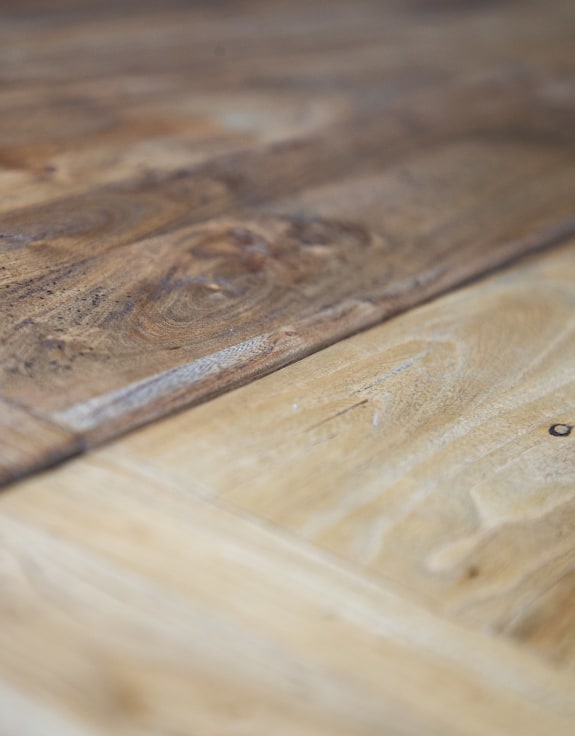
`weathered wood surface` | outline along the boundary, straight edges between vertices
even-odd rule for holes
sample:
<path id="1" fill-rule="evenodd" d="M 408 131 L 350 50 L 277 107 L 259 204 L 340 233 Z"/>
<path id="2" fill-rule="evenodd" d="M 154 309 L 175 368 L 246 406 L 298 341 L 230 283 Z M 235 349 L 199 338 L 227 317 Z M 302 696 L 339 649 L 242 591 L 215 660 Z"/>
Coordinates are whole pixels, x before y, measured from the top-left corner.
<path id="1" fill-rule="evenodd" d="M 575 562 L 575 429 L 568 434 L 549 433 L 555 425 L 575 426 L 575 243 L 414 310 L 379 327 L 342 342 L 243 389 L 141 431 L 109 449 L 112 456 L 154 478 L 167 478 L 185 492 L 221 502 L 307 541 L 414 596 L 431 609 L 509 637 L 571 669 L 575 664 L 574 566 Z"/>
<path id="2" fill-rule="evenodd" d="M 575 559 L 575 434 L 549 435 L 551 425 L 575 425 L 575 244 L 564 247 L 419 308 L 204 405 L 158 423 L 58 468 L 17 484 L 0 497 L 0 721 L 6 733 L 30 736 L 178 734 L 333 736 L 510 736 L 571 735 L 575 729 L 573 566 Z"/>
<path id="3" fill-rule="evenodd" d="M 571 3 L 380 3 L 332 2 L 328 14 L 320 3 L 92 3 L 8 3 L 2 8 L 0 30 L 0 289 L 0 398 L 55 431 L 54 446 L 27 453 L 0 450 L 1 477 L 7 478 L 263 374 L 528 252 L 557 244 L 575 231 L 575 131 L 573 39 L 574 19 Z M 5 413 L 2 432 L 11 448 L 18 444 L 19 430 Z"/>

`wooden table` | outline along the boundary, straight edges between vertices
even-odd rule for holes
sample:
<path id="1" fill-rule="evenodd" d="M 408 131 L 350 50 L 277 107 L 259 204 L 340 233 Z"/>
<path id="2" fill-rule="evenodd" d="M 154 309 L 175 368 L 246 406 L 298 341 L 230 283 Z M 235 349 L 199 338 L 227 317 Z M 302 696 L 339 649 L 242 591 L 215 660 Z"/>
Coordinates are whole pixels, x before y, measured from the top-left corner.
<path id="1" fill-rule="evenodd" d="M 575 12 L 571 2 L 342 1 L 234 2 L 27 0 L 0 8 L 0 483 L 0 736 L 321 736 L 571 736 L 575 731 Z"/>

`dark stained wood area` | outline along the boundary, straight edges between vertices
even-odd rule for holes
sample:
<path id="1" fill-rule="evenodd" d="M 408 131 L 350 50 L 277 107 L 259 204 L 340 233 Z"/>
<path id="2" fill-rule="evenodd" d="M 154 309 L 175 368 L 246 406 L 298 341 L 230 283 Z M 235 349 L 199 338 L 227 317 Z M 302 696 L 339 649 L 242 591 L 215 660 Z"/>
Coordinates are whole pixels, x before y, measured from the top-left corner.
<path id="1" fill-rule="evenodd" d="M 318 2 L 94 2 L 28 0 L 1 5 L 0 21 L 0 482 L 5 482 L 179 408 L 215 396 L 527 254 L 551 247 L 575 235 L 575 6 L 570 2 Z"/>

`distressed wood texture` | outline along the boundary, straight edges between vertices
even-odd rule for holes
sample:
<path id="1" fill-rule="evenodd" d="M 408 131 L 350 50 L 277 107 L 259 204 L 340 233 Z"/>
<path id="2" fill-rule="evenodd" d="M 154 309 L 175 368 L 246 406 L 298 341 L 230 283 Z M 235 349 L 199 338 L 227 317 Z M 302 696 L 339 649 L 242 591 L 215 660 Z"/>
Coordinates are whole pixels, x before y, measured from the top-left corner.
<path id="1" fill-rule="evenodd" d="M 10 478 L 171 411 L 251 380 L 527 253 L 548 247 L 575 233 L 575 64 L 572 57 L 575 17 L 571 3 L 332 2 L 328 13 L 320 2 L 160 3 L 31 2 L 5 3 L 0 12 L 0 399 L 15 409 L 3 415 L 0 478 Z M 14 453 L 25 411 L 43 428 L 37 451 Z"/>
<path id="2" fill-rule="evenodd" d="M 570 736 L 575 731 L 575 618 L 573 599 L 575 552 L 575 435 L 549 435 L 550 425 L 575 425 L 575 242 L 421 307 L 211 402 L 157 423 L 58 468 L 19 483 L 0 497 L 0 722 L 6 734 L 128 736 L 179 734 L 331 736 L 542 736 Z"/>
<path id="3" fill-rule="evenodd" d="M 235 510 L 259 518 L 411 593 L 432 609 L 512 638 L 568 668 L 575 668 L 575 432 L 556 436 L 548 430 L 556 425 L 575 426 L 575 241 L 558 251 L 419 308 L 206 405 L 148 428 L 109 449 L 115 458 L 154 477 L 167 478 L 184 491 L 224 502 Z"/>

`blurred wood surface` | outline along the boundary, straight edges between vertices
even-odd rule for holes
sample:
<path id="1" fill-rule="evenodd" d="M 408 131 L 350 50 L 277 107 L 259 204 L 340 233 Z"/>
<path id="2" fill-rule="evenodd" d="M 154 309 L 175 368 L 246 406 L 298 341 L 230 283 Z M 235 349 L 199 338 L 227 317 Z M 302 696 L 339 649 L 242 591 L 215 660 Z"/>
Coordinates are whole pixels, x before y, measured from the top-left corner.
<path id="1" fill-rule="evenodd" d="M 575 8 L 569 0 L 506 2 L 435 0 L 232 1 L 26 0 L 0 6 L 0 435 L 0 535 L 0 736 L 573 736 L 575 724 Z M 203 402 L 98 448 L 94 446 L 158 417 Z"/>
<path id="2" fill-rule="evenodd" d="M 575 233 L 574 11 L 572 2 L 329 2 L 50 2 L 5 2 L 0 9 L 0 397 L 7 407 L 0 424 L 0 481 L 7 482 L 155 418 L 247 382 L 528 253 L 553 247 Z M 24 425 L 35 427 L 29 449 L 19 450 Z"/>
<path id="3" fill-rule="evenodd" d="M 486 736 L 572 734 L 575 728 L 575 515 L 575 372 L 575 243 L 570 244 L 404 314 L 213 401 L 157 423 L 65 465 L 14 485 L 0 497 L 0 724 L 9 735 L 128 734 L 295 734 Z"/>

